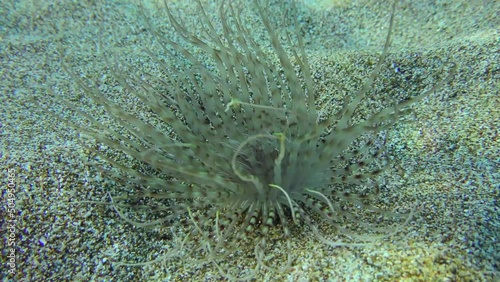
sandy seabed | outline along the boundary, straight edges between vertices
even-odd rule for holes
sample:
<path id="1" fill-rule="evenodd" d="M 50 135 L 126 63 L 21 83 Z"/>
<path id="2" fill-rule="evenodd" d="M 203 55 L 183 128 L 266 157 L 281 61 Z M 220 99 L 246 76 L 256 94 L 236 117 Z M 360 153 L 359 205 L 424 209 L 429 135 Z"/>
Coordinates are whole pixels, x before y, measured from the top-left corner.
<path id="1" fill-rule="evenodd" d="M 386 185 L 399 198 L 417 201 L 420 208 L 411 224 L 393 238 L 362 248 L 328 248 L 299 229 L 294 239 L 294 257 L 298 258 L 292 271 L 285 273 L 260 272 L 254 281 L 498 281 L 500 254 L 499 162 L 500 94 L 500 1 L 407 1 L 398 2 L 394 37 L 381 79 L 398 77 L 403 83 L 401 89 L 419 93 L 446 75 L 445 65 L 451 63 L 457 64 L 457 74 L 445 88 L 416 105 L 415 122 L 399 125 L 391 132 L 388 147 L 397 165 L 384 176 Z M 45 111 L 53 106 L 54 98 L 76 101 L 83 95 L 61 66 L 60 52 L 67 54 L 73 69 L 87 79 L 98 78 L 107 63 L 97 55 L 96 38 L 100 37 L 118 58 L 135 66 L 140 66 L 134 55 L 141 52 L 144 34 L 137 19 L 135 1 L 3 1 L 0 5 L 0 33 L 1 109 L 0 114 L 2 190 L 2 280 L 7 281 L 220 281 L 219 271 L 212 265 L 198 266 L 171 261 L 135 267 L 116 267 L 114 261 L 135 255 L 139 261 L 153 260 L 164 253 L 171 242 L 161 229 L 142 230 L 123 223 L 110 206 L 77 202 L 90 201 L 106 201 L 110 183 L 101 178 L 89 151 L 82 145 L 92 141 L 79 141 L 79 135 Z M 386 33 L 389 3 L 359 1 L 318 1 L 325 6 L 317 7 L 312 0 L 299 10 L 308 26 L 306 50 L 315 76 L 319 77 L 317 89 L 328 96 L 332 81 L 354 91 L 370 69 L 361 63 L 379 55 Z M 252 255 L 220 263 L 223 267 L 250 266 L 255 258 Z M 196 5 L 176 2 L 171 5 L 187 13 L 177 15 L 186 18 L 196 14 Z M 145 3 L 145 10 L 156 9 L 154 4 Z"/>

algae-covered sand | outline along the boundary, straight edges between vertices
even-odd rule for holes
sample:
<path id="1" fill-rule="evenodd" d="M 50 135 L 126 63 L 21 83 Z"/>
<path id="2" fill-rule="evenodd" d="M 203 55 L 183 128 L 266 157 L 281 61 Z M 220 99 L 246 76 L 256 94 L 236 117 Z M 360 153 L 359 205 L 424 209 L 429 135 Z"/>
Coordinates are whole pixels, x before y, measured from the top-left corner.
<path id="1" fill-rule="evenodd" d="M 47 108 L 60 113 L 64 104 L 53 102 L 63 99 L 78 103 L 85 109 L 98 114 L 100 110 L 90 103 L 62 67 L 60 53 L 64 53 L 68 65 L 86 80 L 106 81 L 107 64 L 100 52 L 106 52 L 131 71 L 139 75 L 142 69 L 156 71 L 142 60 L 144 44 L 150 41 L 145 22 L 137 14 L 139 1 L 10 1 L 0 3 L 1 138 L 2 200 L 2 277 L 4 281 L 153 281 L 220 281 L 220 274 L 212 264 L 190 265 L 174 259 L 134 267 L 116 266 L 119 261 L 145 262 L 160 258 L 172 244 L 178 243 L 167 228 L 140 229 L 123 222 L 113 209 L 97 202 L 109 202 L 108 193 L 119 185 L 101 176 L 98 167 L 107 165 L 82 145 L 97 146 L 92 140 L 83 138 L 48 113 Z M 416 105 L 413 122 L 400 124 L 389 131 L 387 147 L 394 164 L 383 176 L 386 205 L 391 208 L 405 208 L 416 204 L 418 212 L 410 224 L 393 237 L 362 248 L 330 248 L 321 244 L 305 230 L 294 230 L 294 269 L 285 273 L 260 271 L 255 281 L 494 281 L 499 279 L 500 243 L 500 210 L 498 202 L 500 191 L 499 155 L 500 101 L 500 1 L 398 1 L 393 40 L 379 79 L 374 83 L 374 91 L 394 91 L 394 95 L 415 95 L 444 78 L 452 65 L 458 66 L 454 78 L 442 89 Z M 382 48 L 387 30 L 390 4 L 385 1 L 354 0 L 350 1 L 308 1 L 306 6 L 299 5 L 299 21 L 303 26 L 306 49 L 318 89 L 326 100 L 339 84 L 346 94 L 356 91 L 367 76 Z M 191 27 L 196 26 L 197 8 L 191 1 L 169 1 L 173 11 Z M 256 258 L 252 254 L 221 261 L 222 268 L 244 269 Z M 143 6 L 156 25 L 163 21 L 153 12 L 159 7 L 146 1 Z M 117 85 L 101 85 L 105 93 L 118 93 Z M 132 112 L 141 108 L 125 98 L 123 102 Z M 64 110 L 65 118 L 77 118 Z M 98 47 L 99 37 L 104 50 Z"/>

